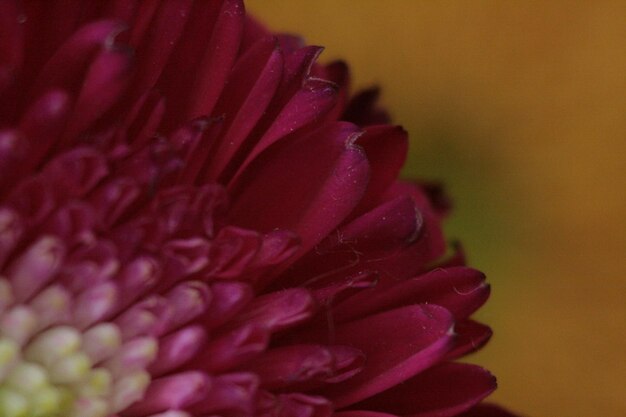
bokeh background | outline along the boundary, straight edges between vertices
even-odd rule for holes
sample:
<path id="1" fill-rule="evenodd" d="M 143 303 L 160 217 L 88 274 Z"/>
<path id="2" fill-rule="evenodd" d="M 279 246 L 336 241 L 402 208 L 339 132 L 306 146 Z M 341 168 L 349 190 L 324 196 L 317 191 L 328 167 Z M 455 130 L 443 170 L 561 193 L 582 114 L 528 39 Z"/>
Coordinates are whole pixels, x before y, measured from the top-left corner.
<path id="1" fill-rule="evenodd" d="M 486 272 L 493 286 L 493 297 L 478 317 L 491 324 L 496 334 L 486 349 L 471 359 L 491 369 L 499 377 L 499 391 L 491 398 L 526 415 L 538 417 L 626 417 L 626 1 L 545 1 L 299 0 L 247 0 L 247 8 L 277 30 L 301 33 L 309 43 L 327 46 L 321 60 L 346 59 L 352 66 L 355 88 L 377 84 L 383 87 L 383 101 L 397 121 L 410 131 L 412 148 L 405 175 L 443 180 L 455 200 L 456 210 L 448 225 L 449 235 L 463 239 L 472 264 Z"/>

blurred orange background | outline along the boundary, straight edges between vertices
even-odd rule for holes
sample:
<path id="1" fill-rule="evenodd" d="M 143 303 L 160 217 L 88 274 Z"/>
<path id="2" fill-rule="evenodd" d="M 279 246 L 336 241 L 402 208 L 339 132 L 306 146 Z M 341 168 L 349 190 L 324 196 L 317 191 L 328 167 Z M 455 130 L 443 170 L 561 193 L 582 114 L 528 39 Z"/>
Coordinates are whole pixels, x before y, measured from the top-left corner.
<path id="1" fill-rule="evenodd" d="M 383 87 L 383 101 L 399 124 L 404 125 L 411 134 L 412 148 L 405 175 L 444 180 L 457 205 L 448 226 L 449 236 L 462 238 L 472 263 L 487 273 L 493 288 L 493 297 L 478 317 L 492 325 L 496 334 L 486 349 L 470 359 L 489 368 L 499 377 L 499 389 L 492 399 L 525 415 L 539 417 L 626 416 L 626 134 L 626 1 L 559 1 L 277 0 L 248 0 L 247 8 L 276 30 L 302 34 L 310 44 L 326 45 L 323 61 L 342 58 L 351 64 L 356 88 L 378 84 Z"/>

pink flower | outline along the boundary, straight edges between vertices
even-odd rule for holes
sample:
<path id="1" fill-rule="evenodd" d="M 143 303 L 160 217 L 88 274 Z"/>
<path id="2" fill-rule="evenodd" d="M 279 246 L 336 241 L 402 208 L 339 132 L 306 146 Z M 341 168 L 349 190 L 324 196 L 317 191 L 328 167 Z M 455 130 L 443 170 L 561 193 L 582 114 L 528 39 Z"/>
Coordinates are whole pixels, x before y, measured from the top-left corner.
<path id="1" fill-rule="evenodd" d="M 494 378 L 482 368 L 453 361 L 485 344 L 491 329 L 468 318 L 486 300 L 490 291 L 481 273 L 465 266 L 461 251 L 448 257 L 440 223 L 449 206 L 437 187 L 400 182 L 396 178 L 406 155 L 407 137 L 401 128 L 387 125 L 387 114 L 375 106 L 375 90 L 349 98 L 347 69 L 341 62 L 326 66 L 314 63 L 322 48 L 302 45 L 298 38 L 272 34 L 245 16 L 242 0 L 99 1 L 2 1 L 0 8 L 0 415 L 8 417 L 187 416 L 363 417 L 463 415 L 496 388 Z M 482 416 L 480 407 L 466 416 Z M 494 415 L 509 415 L 486 406 Z"/>

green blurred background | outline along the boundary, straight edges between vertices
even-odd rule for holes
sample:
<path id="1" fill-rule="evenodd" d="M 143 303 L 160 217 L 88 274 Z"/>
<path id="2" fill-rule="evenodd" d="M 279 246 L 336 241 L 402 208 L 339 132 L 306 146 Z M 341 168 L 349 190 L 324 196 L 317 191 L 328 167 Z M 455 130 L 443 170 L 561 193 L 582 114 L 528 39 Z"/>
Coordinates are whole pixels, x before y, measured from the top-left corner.
<path id="1" fill-rule="evenodd" d="M 355 87 L 382 85 L 384 103 L 397 121 L 411 133 L 412 147 L 405 175 L 444 180 L 455 200 L 456 210 L 448 225 L 449 236 L 463 239 L 472 264 L 486 272 L 493 286 L 493 297 L 478 317 L 492 325 L 496 334 L 487 349 L 471 358 L 497 374 L 500 387 L 492 399 L 531 417 L 626 417 L 626 168 L 626 1 L 485 1 L 355 0 L 247 0 L 247 8 L 276 30 L 303 34 L 308 43 L 327 46 L 321 60 L 345 59 L 352 65 Z"/>

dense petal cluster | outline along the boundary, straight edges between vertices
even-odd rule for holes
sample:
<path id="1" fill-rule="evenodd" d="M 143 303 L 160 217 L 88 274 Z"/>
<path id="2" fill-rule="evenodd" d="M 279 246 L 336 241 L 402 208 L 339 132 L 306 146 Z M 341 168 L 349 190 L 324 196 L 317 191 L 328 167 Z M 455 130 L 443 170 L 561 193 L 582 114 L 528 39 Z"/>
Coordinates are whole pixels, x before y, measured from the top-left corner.
<path id="1" fill-rule="evenodd" d="M 396 180 L 407 150 L 406 132 L 387 123 L 387 114 L 376 106 L 376 90 L 349 97 L 347 69 L 343 63 L 317 64 L 320 47 L 305 46 L 295 37 L 272 34 L 246 16 L 241 0 L 100 1 L 0 1 L 0 415 L 8 417 L 271 416 L 276 417 L 505 416 L 505 411 L 477 404 L 495 388 L 494 378 L 482 368 L 453 360 L 482 346 L 490 336 L 489 328 L 468 318 L 489 297 L 483 274 L 465 266 L 460 249 L 448 256 L 440 224 L 449 206 L 438 187 Z"/>

